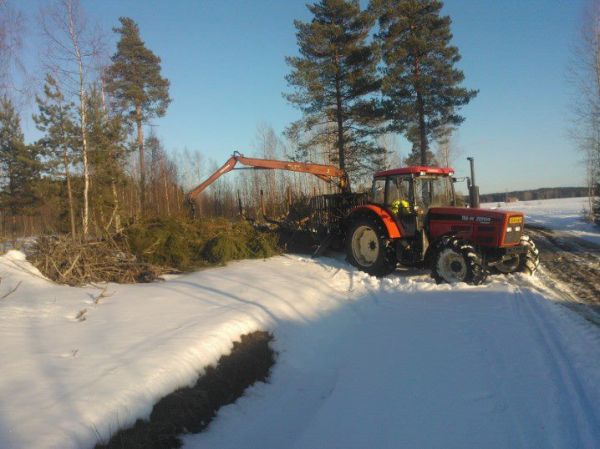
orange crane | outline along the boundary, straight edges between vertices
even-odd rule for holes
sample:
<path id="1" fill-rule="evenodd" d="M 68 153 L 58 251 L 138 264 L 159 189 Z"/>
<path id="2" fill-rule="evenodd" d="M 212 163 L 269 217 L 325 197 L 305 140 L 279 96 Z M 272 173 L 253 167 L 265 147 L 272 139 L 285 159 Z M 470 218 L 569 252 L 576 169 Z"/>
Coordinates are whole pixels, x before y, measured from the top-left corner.
<path id="1" fill-rule="evenodd" d="M 188 193 L 189 198 L 193 200 L 202 192 L 219 178 L 223 175 L 235 169 L 238 163 L 246 166 L 251 169 L 278 169 L 296 172 L 312 174 L 325 181 L 335 185 L 344 193 L 350 192 L 350 188 L 347 175 L 345 171 L 335 166 L 319 164 L 254 158 L 247 158 L 237 151 L 227 160 L 228 161 L 208 178 Z"/>

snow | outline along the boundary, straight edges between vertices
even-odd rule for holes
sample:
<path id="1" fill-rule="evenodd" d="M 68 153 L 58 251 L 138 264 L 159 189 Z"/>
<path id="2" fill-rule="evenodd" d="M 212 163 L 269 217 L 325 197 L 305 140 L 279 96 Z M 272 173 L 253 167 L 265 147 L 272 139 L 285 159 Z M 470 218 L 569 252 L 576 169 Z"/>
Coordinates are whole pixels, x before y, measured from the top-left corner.
<path id="1" fill-rule="evenodd" d="M 18 250 L 0 256 L 0 297 L 17 288 L 0 301 L 0 448 L 89 448 L 118 428 L 148 416 L 155 401 L 177 388 L 194 382 L 203 367 L 218 360 L 242 334 L 260 329 L 273 331 L 278 355 L 269 384 L 258 383 L 234 404 L 222 408 L 205 433 L 185 437 L 185 448 L 401 448 L 600 448 L 600 329 L 569 309 L 546 299 L 550 294 L 538 278 L 493 276 L 484 286 L 436 285 L 424 271 L 399 272 L 380 280 L 353 269 L 340 259 L 281 256 L 262 261 L 241 261 L 223 267 L 172 277 L 160 283 L 77 288 L 58 285 L 43 278 Z M 107 297 L 98 298 L 104 287 Z"/>
<path id="2" fill-rule="evenodd" d="M 545 200 L 520 201 L 512 203 L 492 203 L 482 204 L 481 207 L 496 208 L 507 210 L 522 211 L 526 216 L 526 222 L 546 227 L 547 228 L 565 232 L 570 235 L 581 238 L 590 242 L 600 245 L 600 227 L 587 222 L 583 219 L 584 211 L 589 208 L 587 196 L 578 198 L 566 198 Z"/>
<path id="3" fill-rule="evenodd" d="M 270 383 L 257 385 L 234 405 L 223 408 L 208 432 L 186 437 L 185 448 L 366 448 L 440 448 L 598 448 L 600 423 L 596 405 L 599 398 L 598 331 L 582 319 L 530 290 L 523 290 L 498 277 L 485 287 L 437 286 L 422 278 L 412 279 L 394 278 L 387 282 L 368 282 L 359 288 L 364 296 L 363 300 L 351 303 L 318 322 L 278 333 L 278 347 L 281 352 Z"/>

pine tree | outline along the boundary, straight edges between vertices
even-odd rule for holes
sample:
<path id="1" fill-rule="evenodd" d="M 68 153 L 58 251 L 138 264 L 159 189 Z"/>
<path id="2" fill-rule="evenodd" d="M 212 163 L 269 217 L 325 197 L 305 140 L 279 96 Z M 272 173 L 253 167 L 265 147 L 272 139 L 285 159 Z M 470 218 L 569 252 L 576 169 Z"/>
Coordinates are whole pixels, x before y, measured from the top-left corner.
<path id="1" fill-rule="evenodd" d="M 39 114 L 32 117 L 37 127 L 44 135 L 37 143 L 43 163 L 43 168 L 51 177 L 62 176 L 66 185 L 69 221 L 71 235 L 75 238 L 76 232 L 74 195 L 73 191 L 71 170 L 79 159 L 80 136 L 75 115 L 75 104 L 66 101 L 55 79 L 48 74 L 45 81 L 43 97 L 35 96 Z"/>
<path id="2" fill-rule="evenodd" d="M 131 18 L 120 17 L 121 27 L 112 29 L 121 36 L 117 46 L 117 51 L 112 57 L 112 65 L 107 69 L 106 84 L 107 90 L 115 100 L 117 104 L 136 125 L 137 129 L 137 141 L 139 152 L 140 185 L 139 200 L 142 215 L 145 207 L 145 166 L 143 124 L 153 117 L 160 117 L 164 115 L 171 100 L 169 96 L 169 80 L 161 77 L 161 59 L 146 47 L 140 36 L 138 25 Z"/>
<path id="3" fill-rule="evenodd" d="M 104 231 L 108 231 L 110 227 L 114 225 L 115 231 L 120 233 L 121 227 L 121 219 L 118 194 L 118 187 L 126 183 L 127 179 L 124 169 L 129 152 L 129 148 L 126 144 L 127 136 L 127 129 L 122 116 L 118 114 L 110 114 L 102 96 L 102 92 L 98 85 L 94 83 L 90 90 L 87 103 L 88 117 L 88 126 L 87 133 L 90 138 L 90 164 L 92 168 L 94 183 L 92 190 L 96 211 L 100 216 L 100 223 Z M 106 218 L 105 209 L 110 210 L 110 218 Z"/>
<path id="4" fill-rule="evenodd" d="M 351 173 L 364 169 L 383 155 L 384 150 L 376 145 L 371 137 L 379 119 L 372 95 L 381 87 L 375 72 L 379 57 L 374 46 L 367 42 L 374 21 L 368 13 L 360 10 L 359 0 L 323 0 L 307 6 L 314 17 L 310 23 L 295 21 L 300 56 L 285 58 L 292 71 L 286 78 L 293 92 L 284 96 L 303 112 L 303 119 L 293 124 L 288 130 L 289 135 L 298 135 L 302 131 L 311 133 L 308 141 L 301 144 L 301 149 L 316 145 L 329 145 L 334 141 L 337 150 L 333 160 L 338 162 L 340 167 Z"/>
<path id="5" fill-rule="evenodd" d="M 25 215 L 32 213 L 33 207 L 39 202 L 39 196 L 35 189 L 36 182 L 39 178 L 39 164 L 37 160 L 36 148 L 25 144 L 18 113 L 10 99 L 5 96 L 0 101 L 0 206 L 9 212 L 12 219 L 12 234 L 16 233 L 16 216 Z"/>
<path id="6" fill-rule="evenodd" d="M 421 151 L 420 140 L 420 133 L 417 127 L 407 128 L 405 136 L 412 146 L 409 155 L 404 160 L 404 164 L 408 166 L 416 166 L 423 165 L 427 166 L 432 165 L 436 165 L 437 163 L 435 156 L 429 147 L 426 149 L 424 159 Z"/>
<path id="7" fill-rule="evenodd" d="M 443 4 L 438 0 L 371 0 L 370 9 L 378 18 L 379 30 L 376 37 L 381 46 L 384 65 L 383 69 L 382 92 L 385 98 L 386 115 L 391 124 L 391 129 L 397 132 L 406 132 L 413 145 L 413 153 L 420 156 L 420 164 L 427 165 L 431 162 L 429 148 L 429 140 L 437 137 L 437 133 L 449 126 L 456 126 L 463 122 L 465 118 L 458 114 L 458 110 L 476 96 L 477 92 L 460 86 L 464 79 L 464 73 L 455 67 L 460 59 L 458 48 L 450 44 L 452 36 L 450 29 L 451 19 L 447 16 L 440 15 Z"/>

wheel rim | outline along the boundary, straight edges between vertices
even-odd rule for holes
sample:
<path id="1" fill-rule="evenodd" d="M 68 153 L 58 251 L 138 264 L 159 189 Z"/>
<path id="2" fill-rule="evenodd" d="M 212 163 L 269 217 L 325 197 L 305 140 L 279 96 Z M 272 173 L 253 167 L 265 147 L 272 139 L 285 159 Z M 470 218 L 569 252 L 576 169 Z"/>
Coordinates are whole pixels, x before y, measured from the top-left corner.
<path id="1" fill-rule="evenodd" d="M 467 265 L 463 256 L 450 249 L 446 249 L 440 253 L 437 264 L 437 271 L 445 280 L 450 282 L 455 281 L 464 281 L 467 275 Z"/>
<path id="2" fill-rule="evenodd" d="M 502 261 L 496 265 L 496 267 L 500 272 L 505 273 L 511 273 L 517 270 L 517 269 L 519 265 L 520 259 L 518 255 L 514 255 L 510 258 Z"/>
<path id="3" fill-rule="evenodd" d="M 379 254 L 379 240 L 375 231 L 371 227 L 364 225 L 357 227 L 352 236 L 352 250 L 354 258 L 361 266 L 367 267 L 374 264 Z"/>

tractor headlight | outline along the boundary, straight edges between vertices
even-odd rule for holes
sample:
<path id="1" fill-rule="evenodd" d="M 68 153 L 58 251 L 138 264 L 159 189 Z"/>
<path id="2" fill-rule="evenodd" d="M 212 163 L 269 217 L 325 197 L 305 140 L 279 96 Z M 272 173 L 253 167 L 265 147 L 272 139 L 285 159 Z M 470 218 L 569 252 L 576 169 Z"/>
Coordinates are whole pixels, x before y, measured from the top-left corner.
<path id="1" fill-rule="evenodd" d="M 513 228 L 509 226 L 509 227 L 506 228 L 506 232 L 512 232 Z"/>
<path id="2" fill-rule="evenodd" d="M 518 226 L 516 228 L 515 226 L 515 231 L 518 232 L 522 229 L 520 228 L 522 227 Z"/>

